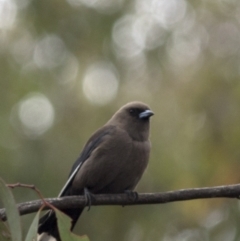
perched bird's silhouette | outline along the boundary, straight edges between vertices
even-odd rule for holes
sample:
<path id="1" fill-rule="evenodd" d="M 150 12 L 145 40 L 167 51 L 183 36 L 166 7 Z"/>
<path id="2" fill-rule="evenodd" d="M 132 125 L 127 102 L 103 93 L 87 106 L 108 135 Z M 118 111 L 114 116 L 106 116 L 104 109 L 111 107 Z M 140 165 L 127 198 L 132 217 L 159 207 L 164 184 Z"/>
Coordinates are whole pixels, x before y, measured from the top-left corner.
<path id="1" fill-rule="evenodd" d="M 149 120 L 153 113 L 147 105 L 141 102 L 129 102 L 118 110 L 107 123 L 93 134 L 85 145 L 79 157 L 74 164 L 70 173 L 68 180 L 60 193 L 59 197 L 75 195 L 89 195 L 89 193 L 98 194 L 114 194 L 133 191 L 140 179 L 148 163 L 151 144 L 149 140 L 149 128 L 150 122 Z M 39 220 L 38 235 L 38 241 L 50 241 L 54 240 L 61 241 L 58 231 L 56 217 L 54 211 L 49 211 Z M 72 218 L 72 230 L 75 225 L 79 217 L 83 210 L 82 208 L 60 210 Z"/>

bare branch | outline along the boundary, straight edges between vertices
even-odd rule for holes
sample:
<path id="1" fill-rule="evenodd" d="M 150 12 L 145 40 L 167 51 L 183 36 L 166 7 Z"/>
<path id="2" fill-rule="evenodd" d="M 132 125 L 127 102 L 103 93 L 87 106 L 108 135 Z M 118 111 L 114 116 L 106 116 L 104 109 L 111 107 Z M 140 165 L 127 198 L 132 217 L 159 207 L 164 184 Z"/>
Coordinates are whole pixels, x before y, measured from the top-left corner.
<path id="1" fill-rule="evenodd" d="M 41 207 L 41 210 L 49 209 L 53 209 L 55 207 L 53 206 L 49 203 L 47 201 L 43 196 L 38 188 L 35 187 L 35 185 L 19 183 L 20 182 L 12 184 L 7 184 L 8 187 L 13 189 L 18 187 L 31 189 L 35 191 L 40 198 L 42 200 L 38 200 L 43 204 L 38 208 L 37 212 Z M 21 204 L 19 204 L 18 207 L 20 214 L 20 215 L 24 215 L 25 214 L 21 214 L 20 207 Z M 0 210 L 0 220 L 1 218 L 1 208 Z M 6 217 L 5 216 L 2 220 L 6 219 Z M 23 205 L 25 204 L 27 203 L 23 203 Z M 34 210 L 33 212 L 35 212 Z"/>
<path id="2" fill-rule="evenodd" d="M 211 187 L 187 189 L 178 190 L 159 193 L 153 193 L 139 194 L 137 199 L 133 200 L 126 194 L 93 195 L 92 206 L 107 205 L 119 205 L 124 206 L 131 205 L 154 204 L 160 204 L 178 201 L 184 201 L 196 199 L 217 198 L 240 198 L 240 184 L 235 184 L 237 185 L 232 185 Z M 51 205 L 52 205 L 61 210 L 62 209 L 71 208 L 84 207 L 86 202 L 84 196 L 67 196 L 69 197 L 57 198 L 48 198 L 44 200 Z M 18 208 L 21 215 L 32 213 L 38 211 L 40 207 L 44 204 L 42 200 L 37 200 L 18 204 Z M 0 217 L 2 220 L 6 220 L 5 209 L 0 209 Z M 49 206 L 45 206 L 44 210 L 45 209 L 49 209 Z"/>
<path id="3" fill-rule="evenodd" d="M 34 186 L 36 185 L 23 184 L 18 182 L 18 183 L 11 184 L 7 184 L 8 187 L 13 189 L 18 187 L 27 188 L 34 190 L 38 195 L 43 202 L 44 203 L 42 204 L 47 206 L 48 204 L 45 200 L 39 189 Z"/>

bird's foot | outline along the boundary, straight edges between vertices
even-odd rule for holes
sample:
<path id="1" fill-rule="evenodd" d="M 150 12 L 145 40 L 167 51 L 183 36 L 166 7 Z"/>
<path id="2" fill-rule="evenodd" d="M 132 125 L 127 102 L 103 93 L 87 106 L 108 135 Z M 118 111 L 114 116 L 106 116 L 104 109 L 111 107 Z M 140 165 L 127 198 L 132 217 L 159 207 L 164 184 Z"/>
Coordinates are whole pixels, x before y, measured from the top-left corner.
<path id="1" fill-rule="evenodd" d="M 92 203 L 92 201 L 94 198 L 92 194 L 88 189 L 89 188 L 84 188 L 85 203 L 85 206 L 88 206 L 88 212 L 90 210 Z"/>
<path id="2" fill-rule="evenodd" d="M 129 200 L 134 201 L 138 200 L 138 193 L 134 191 L 130 190 L 125 190 L 124 192 L 126 193 L 129 199 Z"/>

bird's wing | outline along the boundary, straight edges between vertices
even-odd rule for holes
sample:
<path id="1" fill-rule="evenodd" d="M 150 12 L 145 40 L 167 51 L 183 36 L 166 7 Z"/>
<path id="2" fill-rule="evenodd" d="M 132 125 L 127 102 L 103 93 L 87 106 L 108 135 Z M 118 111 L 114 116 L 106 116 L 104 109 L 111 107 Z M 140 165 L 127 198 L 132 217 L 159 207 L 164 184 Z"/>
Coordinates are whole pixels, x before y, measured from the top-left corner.
<path id="1" fill-rule="evenodd" d="M 62 189 L 59 194 L 58 197 L 62 197 L 67 195 L 68 192 L 71 188 L 72 183 L 74 179 L 74 178 L 84 162 L 90 157 L 92 152 L 96 149 L 103 140 L 103 138 L 111 133 L 115 127 L 114 126 L 108 125 L 109 126 L 104 126 L 98 130 L 93 134 L 85 145 L 79 157 L 74 164 L 69 175 L 69 177 L 67 181 Z M 42 221 L 40 223 L 39 227 L 45 223 L 51 217 L 54 212 L 50 210 L 42 217 Z"/>
<path id="2" fill-rule="evenodd" d="M 79 157 L 74 164 L 69 175 L 69 177 L 67 181 L 64 186 L 60 192 L 58 196 L 59 197 L 65 196 L 66 193 L 71 185 L 72 182 L 74 178 L 84 162 L 89 158 L 91 154 L 99 145 L 103 140 L 103 137 L 112 133 L 112 132 L 115 127 L 113 126 L 107 125 L 109 126 L 105 126 L 96 131 L 90 138 L 84 147 Z"/>

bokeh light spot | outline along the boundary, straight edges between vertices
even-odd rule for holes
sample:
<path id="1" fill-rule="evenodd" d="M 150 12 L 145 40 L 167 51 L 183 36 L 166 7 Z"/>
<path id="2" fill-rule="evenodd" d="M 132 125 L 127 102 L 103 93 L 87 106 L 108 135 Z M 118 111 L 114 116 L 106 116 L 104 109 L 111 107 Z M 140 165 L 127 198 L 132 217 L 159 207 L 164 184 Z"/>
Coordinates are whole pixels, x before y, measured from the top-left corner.
<path id="1" fill-rule="evenodd" d="M 67 0 L 67 1 L 70 5 L 75 6 L 84 5 L 90 8 L 92 8 L 101 13 L 106 14 L 112 14 L 120 10 L 123 4 L 123 0 L 113 0 L 115 1 L 109 0 Z"/>
<path id="2" fill-rule="evenodd" d="M 17 108 L 13 109 L 17 111 L 17 116 L 20 122 L 19 124 L 15 119 L 14 123 L 15 127 L 19 130 L 21 128 L 26 136 L 30 137 L 31 138 L 35 138 L 41 135 L 51 128 L 50 127 L 53 125 L 54 119 L 54 109 L 51 103 L 46 96 L 43 95 L 38 93 L 33 93 L 29 95 L 24 99 L 18 103 Z"/>
<path id="3" fill-rule="evenodd" d="M 8 29 L 12 27 L 15 22 L 17 13 L 17 6 L 15 2 L 11 0 L 0 0 L 0 29 Z"/>
<path id="4" fill-rule="evenodd" d="M 34 61 L 36 65 L 40 68 L 46 68 L 50 69 L 58 66 L 63 63 L 66 58 L 67 54 L 67 51 L 65 45 L 61 39 L 58 36 L 54 35 L 47 35 L 47 36 L 40 40 L 37 44 L 34 51 Z"/>
<path id="5" fill-rule="evenodd" d="M 118 55 L 122 57 L 131 57 L 135 56 L 139 54 L 143 51 L 144 47 L 141 42 L 141 39 L 139 39 L 139 35 L 133 32 L 134 24 L 137 19 L 136 17 L 129 15 L 127 15 L 117 20 L 113 27 L 112 36 L 113 41 L 115 50 Z"/>
<path id="6" fill-rule="evenodd" d="M 83 91 L 88 100 L 93 103 L 97 105 L 104 105 L 108 103 L 113 100 L 116 96 L 117 95 L 118 87 L 119 82 L 116 70 L 113 65 L 105 62 L 102 62 L 94 64 L 87 69 L 85 76 L 83 80 Z"/>
<path id="7" fill-rule="evenodd" d="M 159 1 L 153 0 L 137 0 L 135 5 L 136 11 L 139 14 L 148 13 L 152 15 L 153 16 L 155 16 L 159 24 L 167 28 L 168 28 L 172 25 L 175 24 L 183 19 L 186 13 L 187 5 L 185 1 L 183 0 L 157 0 Z"/>

